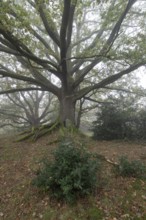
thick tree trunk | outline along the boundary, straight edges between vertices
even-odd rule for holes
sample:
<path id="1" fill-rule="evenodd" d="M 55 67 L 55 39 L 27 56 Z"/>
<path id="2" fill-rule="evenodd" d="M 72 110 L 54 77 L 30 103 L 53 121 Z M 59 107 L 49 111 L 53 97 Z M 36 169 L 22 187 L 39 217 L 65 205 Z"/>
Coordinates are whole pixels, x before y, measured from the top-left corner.
<path id="1" fill-rule="evenodd" d="M 76 126 L 75 113 L 75 101 L 70 97 L 64 96 L 64 97 L 60 99 L 60 120 L 62 124 L 66 127 L 72 126 Z"/>

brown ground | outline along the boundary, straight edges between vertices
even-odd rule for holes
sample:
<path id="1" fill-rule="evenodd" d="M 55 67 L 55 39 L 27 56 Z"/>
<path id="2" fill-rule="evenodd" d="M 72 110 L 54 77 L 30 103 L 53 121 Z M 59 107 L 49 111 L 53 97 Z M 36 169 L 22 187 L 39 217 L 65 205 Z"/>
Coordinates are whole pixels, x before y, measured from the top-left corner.
<path id="1" fill-rule="evenodd" d="M 94 220 L 98 219 L 117 220 L 123 219 L 146 220 L 146 181 L 129 178 L 116 177 L 112 174 L 109 174 L 105 169 L 106 183 L 100 193 L 98 192 L 93 196 L 88 199 L 81 201 L 80 200 L 76 206 L 71 207 L 65 204 L 61 204 L 50 200 L 48 195 L 42 194 L 35 188 L 31 184 L 35 172 L 39 165 L 41 158 L 50 154 L 55 147 L 55 144 L 49 144 L 51 141 L 56 139 L 56 133 L 51 136 L 45 137 L 34 143 L 28 142 L 13 142 L 14 138 L 6 137 L 1 137 L 0 140 L 0 213 L 0 219 L 11 220 L 35 220 L 39 219 L 48 220 L 76 220 L 85 219 Z M 139 159 L 146 164 L 146 143 L 136 143 L 120 141 L 100 141 L 96 142 L 84 137 L 82 141 L 85 142 L 89 149 L 103 155 L 112 161 L 117 162 L 119 157 L 123 155 L 128 156 L 129 159 Z"/>

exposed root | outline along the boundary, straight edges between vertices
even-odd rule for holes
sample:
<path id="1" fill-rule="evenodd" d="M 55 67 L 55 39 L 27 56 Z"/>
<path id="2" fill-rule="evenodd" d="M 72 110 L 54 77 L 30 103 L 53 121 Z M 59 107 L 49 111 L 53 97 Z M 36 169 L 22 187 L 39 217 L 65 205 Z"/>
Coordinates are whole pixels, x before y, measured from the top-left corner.
<path id="1" fill-rule="evenodd" d="M 51 133 L 57 129 L 59 128 L 60 124 L 57 120 L 56 122 L 55 122 L 41 126 L 37 128 L 33 128 L 32 130 L 27 130 L 19 134 L 20 138 L 17 139 L 17 142 L 26 140 L 30 139 L 29 140 L 35 141 L 41 137 L 47 134 Z"/>

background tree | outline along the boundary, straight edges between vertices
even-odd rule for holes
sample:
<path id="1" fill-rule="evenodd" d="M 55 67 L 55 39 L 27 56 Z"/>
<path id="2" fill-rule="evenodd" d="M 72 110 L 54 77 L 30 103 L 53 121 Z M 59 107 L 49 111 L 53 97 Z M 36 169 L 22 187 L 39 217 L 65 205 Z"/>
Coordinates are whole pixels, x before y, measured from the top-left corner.
<path id="1" fill-rule="evenodd" d="M 46 123 L 51 122 L 56 120 L 57 111 L 55 110 L 55 100 L 53 100 L 53 95 L 49 93 L 38 91 L 28 91 L 26 92 L 19 92 L 11 94 L 7 94 L 3 97 L 4 101 L 2 105 L 2 102 L 0 108 L 1 121 L 1 125 L 6 126 L 10 126 L 19 128 L 23 129 L 30 128 L 36 128 Z"/>
<path id="2" fill-rule="evenodd" d="M 131 106 L 131 102 L 134 107 L 135 104 L 135 108 L 139 108 L 138 107 L 137 105 L 139 101 L 143 106 L 145 94 L 146 94 L 144 88 L 140 86 L 140 83 L 139 78 L 132 74 L 130 74 L 129 76 L 129 80 L 128 82 L 126 77 L 124 77 L 119 81 L 114 82 L 111 86 L 107 86 L 98 90 L 98 93 L 95 91 L 85 96 L 80 100 L 78 101 L 77 106 L 77 110 L 76 112 L 78 125 L 81 125 L 81 129 L 82 129 L 90 133 L 92 122 L 96 119 L 95 115 L 98 111 L 98 108 L 100 112 L 102 107 L 107 106 L 107 110 L 109 105 L 113 105 L 113 104 L 117 105 L 117 104 L 122 106 L 126 104 L 127 108 Z"/>
<path id="3" fill-rule="evenodd" d="M 96 113 L 96 119 L 93 123 L 93 135 L 94 139 L 108 140 L 119 139 L 146 139 L 146 109 L 144 105 L 143 98 L 138 96 L 134 94 L 124 95 L 121 92 L 116 94 L 113 95 L 115 96 L 109 96 L 108 98 L 108 102 L 110 103 L 105 103 L 101 105 L 98 109 Z"/>
<path id="4" fill-rule="evenodd" d="M 75 114 L 76 105 L 77 101 L 94 91 L 96 92 L 119 79 L 123 76 L 127 75 L 142 66 L 146 64 L 145 50 L 146 44 L 144 43 L 145 39 L 145 3 L 140 0 L 128 0 L 92 1 L 86 0 L 84 1 L 70 0 L 59 1 L 32 0 L 18 1 L 2 0 L 0 10 L 0 51 L 2 56 L 8 55 L 10 62 L 0 62 L 0 75 L 9 79 L 12 78 L 26 83 L 16 88 L 10 89 L 0 92 L 2 94 L 9 92 L 39 90 L 51 92 L 58 98 L 60 106 L 60 121 L 64 123 L 69 119 L 72 123 L 76 125 Z"/>

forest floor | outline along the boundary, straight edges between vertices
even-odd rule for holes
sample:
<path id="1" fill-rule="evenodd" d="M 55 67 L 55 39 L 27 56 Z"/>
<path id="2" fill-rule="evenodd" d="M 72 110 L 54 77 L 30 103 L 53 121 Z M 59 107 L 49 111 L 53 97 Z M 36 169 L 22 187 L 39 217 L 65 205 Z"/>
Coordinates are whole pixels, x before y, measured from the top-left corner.
<path id="1" fill-rule="evenodd" d="M 36 220 L 40 219 L 45 220 L 111 220 L 128 220 L 132 219 L 137 220 L 146 220 L 146 181 L 140 179 L 117 177 L 112 173 L 111 168 L 112 165 L 108 164 L 105 167 L 105 184 L 101 190 L 88 198 L 79 200 L 76 205 L 71 206 L 63 203 L 56 202 L 49 198 L 49 195 L 43 194 L 30 183 L 35 176 L 35 172 L 39 166 L 41 159 L 47 155 L 49 157 L 57 145 L 50 142 L 58 137 L 55 133 L 50 136 L 44 137 L 33 143 L 28 141 L 20 142 L 15 142 L 13 137 L 0 137 L 0 219 L 5 220 Z M 94 141 L 89 138 L 84 137 L 82 141 L 84 142 L 90 151 L 103 155 L 110 160 L 117 163 L 119 156 L 125 155 L 130 159 L 142 160 L 141 161 L 146 164 L 146 143 L 119 141 Z"/>

